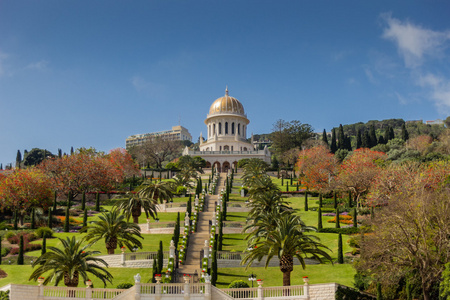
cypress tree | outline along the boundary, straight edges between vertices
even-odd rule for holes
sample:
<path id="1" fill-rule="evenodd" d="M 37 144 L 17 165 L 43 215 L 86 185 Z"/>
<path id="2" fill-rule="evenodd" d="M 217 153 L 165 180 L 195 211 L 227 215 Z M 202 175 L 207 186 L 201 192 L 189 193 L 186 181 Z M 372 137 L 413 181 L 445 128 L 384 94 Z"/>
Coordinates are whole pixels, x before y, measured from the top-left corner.
<path id="1" fill-rule="evenodd" d="M 158 274 L 161 274 L 163 269 L 163 245 L 162 240 L 160 240 L 159 245 L 159 247 L 157 255 L 157 260 L 158 266 L 157 264 L 158 270 Z"/>
<path id="2" fill-rule="evenodd" d="M 282 178 L 281 185 L 284 186 L 284 176 L 283 177 L 282 175 L 281 180 Z"/>
<path id="3" fill-rule="evenodd" d="M 290 178 L 290 184 L 292 187 L 293 183 L 293 177 L 291 173 Z"/>
<path id="4" fill-rule="evenodd" d="M 218 276 L 217 271 L 218 271 L 217 262 L 217 243 L 214 243 L 213 249 L 212 251 L 212 255 L 211 274 L 211 284 L 215 286 L 217 281 Z M 217 241 L 217 233 L 215 236 L 215 240 Z"/>
<path id="5" fill-rule="evenodd" d="M 71 156 L 72 155 L 74 154 L 74 150 L 72 145 L 70 152 Z"/>
<path id="6" fill-rule="evenodd" d="M 350 208 L 353 206 L 352 200 L 352 196 L 351 191 L 348 191 L 348 204 Z"/>
<path id="7" fill-rule="evenodd" d="M 347 135 L 345 135 L 344 138 L 344 149 L 349 150 L 347 151 L 352 151 L 351 138 Z"/>
<path id="8" fill-rule="evenodd" d="M 223 205 L 222 216 L 224 221 L 228 220 L 227 219 L 227 205 L 228 205 L 226 201 L 225 201 L 221 204 Z"/>
<path id="9" fill-rule="evenodd" d="M 356 149 L 358 149 L 362 147 L 362 139 L 361 132 L 362 131 L 358 130 L 357 135 L 356 145 Z"/>
<path id="10" fill-rule="evenodd" d="M 337 207 L 337 195 L 335 190 L 333 193 L 334 208 L 336 209 Z"/>
<path id="11" fill-rule="evenodd" d="M 83 227 L 86 227 L 87 226 L 87 222 L 88 218 L 87 208 L 84 209 L 83 220 Z"/>
<path id="12" fill-rule="evenodd" d="M 18 230 L 18 211 L 16 210 L 14 214 L 14 230 Z"/>
<path id="13" fill-rule="evenodd" d="M 2 258 L 1 254 L 2 250 L 1 242 L 3 238 L 3 236 L 0 236 L 0 266 L 2 263 Z"/>
<path id="14" fill-rule="evenodd" d="M 153 275 L 151 281 L 152 279 L 152 283 L 156 283 L 155 275 L 158 274 L 157 265 L 156 259 L 154 259 L 153 262 L 153 268 L 152 273 Z"/>
<path id="15" fill-rule="evenodd" d="M 401 133 L 401 137 L 403 141 L 407 141 L 409 138 L 409 134 L 406 128 L 405 124 L 402 125 Z"/>
<path id="16" fill-rule="evenodd" d="M 371 207 L 371 213 L 370 211 L 371 218 L 372 220 L 375 216 L 374 208 L 372 205 Z"/>
<path id="17" fill-rule="evenodd" d="M 343 234 L 339 233 L 338 238 L 338 261 L 336 261 L 340 264 L 342 264 L 344 263 L 343 250 L 342 235 Z"/>
<path id="18" fill-rule="evenodd" d="M 308 211 L 308 193 L 309 192 L 305 191 L 304 206 L 305 211 Z"/>
<path id="19" fill-rule="evenodd" d="M 335 226 L 336 228 L 340 228 L 340 215 L 339 208 L 336 208 L 336 221 Z"/>
<path id="20" fill-rule="evenodd" d="M 321 230 L 323 228 L 322 219 L 322 211 L 320 207 L 318 209 L 318 230 Z"/>
<path id="21" fill-rule="evenodd" d="M 299 189 L 299 184 L 297 180 L 296 186 L 296 190 L 298 193 Z"/>
<path id="22" fill-rule="evenodd" d="M 85 192 L 84 190 L 82 194 L 81 210 L 85 210 L 86 199 Z"/>
<path id="23" fill-rule="evenodd" d="M 324 128 L 323 132 L 322 137 L 323 142 L 326 143 L 327 147 L 328 145 L 328 140 L 326 131 Z"/>
<path id="24" fill-rule="evenodd" d="M 72 192 L 70 191 L 69 190 L 68 199 L 68 207 L 70 208 L 72 204 L 73 196 Z"/>
<path id="25" fill-rule="evenodd" d="M 54 195 L 53 208 L 53 212 L 56 212 L 57 206 L 57 193 L 55 190 Z"/>
<path id="26" fill-rule="evenodd" d="M 33 207 L 31 211 L 31 229 L 36 229 L 35 226 L 35 208 Z"/>
<path id="27" fill-rule="evenodd" d="M 289 192 L 289 182 L 287 182 L 286 185 L 286 192 Z"/>
<path id="28" fill-rule="evenodd" d="M 370 143 L 370 148 L 371 148 L 377 145 L 378 140 L 377 139 L 374 125 L 370 125 L 369 131 Z"/>
<path id="29" fill-rule="evenodd" d="M 96 195 L 95 211 L 100 211 L 100 196 L 98 191 L 96 194 Z"/>
<path id="30" fill-rule="evenodd" d="M 357 228 L 358 224 L 357 223 L 357 209 L 355 208 L 353 208 L 352 219 L 353 223 L 353 227 Z"/>
<path id="31" fill-rule="evenodd" d="M 62 150 L 60 149 L 58 149 L 58 157 L 61 158 L 62 158 Z"/>
<path id="32" fill-rule="evenodd" d="M 45 254 L 46 252 L 46 235 L 44 232 L 42 244 L 41 255 Z"/>
<path id="33" fill-rule="evenodd" d="M 64 232 L 69 232 L 70 226 L 69 217 L 70 219 L 69 206 L 67 206 L 66 209 L 64 225 Z"/>
<path id="34" fill-rule="evenodd" d="M 20 236 L 19 247 L 19 251 L 17 261 L 17 265 L 24 265 L 24 240 L 23 235 Z"/>
<path id="35" fill-rule="evenodd" d="M 218 251 L 222 251 L 223 239 L 223 217 L 222 213 L 219 213 L 219 228 L 218 241 Z"/>
<path id="36" fill-rule="evenodd" d="M 49 208 L 48 215 L 48 220 L 47 227 L 52 228 L 52 222 L 53 224 L 52 219 L 52 210 L 53 209 Z"/>
<path id="37" fill-rule="evenodd" d="M 323 205 L 323 198 L 321 197 L 323 197 L 321 192 L 319 195 L 319 207 L 320 209 Z"/>
<path id="38" fill-rule="evenodd" d="M 330 149 L 330 153 L 331 151 L 333 154 L 337 151 L 338 147 L 337 149 L 336 138 L 336 133 L 334 128 L 333 127 L 332 134 Z"/>
<path id="39" fill-rule="evenodd" d="M 338 132 L 338 139 L 337 143 L 338 142 L 337 147 L 338 149 L 342 149 L 346 148 L 344 146 L 345 139 L 344 132 L 342 124 L 340 124 Z"/>
<path id="40" fill-rule="evenodd" d="M 362 141 L 361 148 L 370 148 L 371 143 L 369 133 L 366 131 L 365 131 L 362 137 Z"/>
<path id="41" fill-rule="evenodd" d="M 389 140 L 394 139 L 395 137 L 394 131 L 393 127 L 390 127 L 389 130 Z"/>
<path id="42" fill-rule="evenodd" d="M 187 203 L 187 206 L 186 211 L 189 215 L 189 217 L 191 217 L 192 209 L 192 202 L 191 197 L 190 197 Z"/>
<path id="43" fill-rule="evenodd" d="M 1 162 L 0 165 L 0 170 L 3 170 L 3 167 Z"/>
<path id="44" fill-rule="evenodd" d="M 385 141 L 383 136 L 381 135 L 380 135 L 378 140 L 378 144 L 386 144 L 386 141 Z"/>
<path id="45" fill-rule="evenodd" d="M 22 160 L 22 156 L 20 150 L 17 150 L 16 161 L 16 168 L 20 168 L 20 164 Z"/>

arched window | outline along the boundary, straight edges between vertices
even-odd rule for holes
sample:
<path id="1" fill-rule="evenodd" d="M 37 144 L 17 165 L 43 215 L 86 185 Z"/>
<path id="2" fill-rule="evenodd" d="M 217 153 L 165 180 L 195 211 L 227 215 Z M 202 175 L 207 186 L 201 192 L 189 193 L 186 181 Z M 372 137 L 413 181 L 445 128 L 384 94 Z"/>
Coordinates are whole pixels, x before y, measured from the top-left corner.
<path id="1" fill-rule="evenodd" d="M 233 146 L 231 146 L 231 151 L 233 151 Z"/>
<path id="2" fill-rule="evenodd" d="M 209 136 L 210 138 L 212 134 L 211 129 L 211 125 L 209 125 L 209 131 L 208 129 Z"/>
<path id="3" fill-rule="evenodd" d="M 214 122 L 213 127 L 213 136 L 216 132 L 216 125 Z"/>
<path id="4" fill-rule="evenodd" d="M 233 136 L 235 133 L 235 123 L 233 122 L 231 126 L 231 132 Z"/>
<path id="5" fill-rule="evenodd" d="M 229 146 L 227 145 L 225 145 L 223 149 L 225 150 L 223 151 L 229 151 Z"/>
<path id="6" fill-rule="evenodd" d="M 244 147 L 244 151 L 247 151 L 247 149 L 248 148 Z"/>
<path id="7" fill-rule="evenodd" d="M 222 133 L 222 123 L 219 123 L 219 135 L 223 134 Z"/>
<path id="8" fill-rule="evenodd" d="M 225 133 L 227 136 L 228 132 L 228 122 L 225 122 Z"/>
<path id="9" fill-rule="evenodd" d="M 222 146 L 220 146 L 219 151 L 222 151 Z"/>
<path id="10" fill-rule="evenodd" d="M 240 135 L 240 123 L 238 123 L 238 135 Z"/>

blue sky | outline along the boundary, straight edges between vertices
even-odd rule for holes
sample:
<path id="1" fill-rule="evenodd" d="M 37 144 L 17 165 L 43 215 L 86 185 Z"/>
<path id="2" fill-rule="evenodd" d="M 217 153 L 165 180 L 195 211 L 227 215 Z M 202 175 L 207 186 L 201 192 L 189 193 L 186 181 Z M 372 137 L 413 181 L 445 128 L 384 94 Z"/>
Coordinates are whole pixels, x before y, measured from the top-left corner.
<path id="1" fill-rule="evenodd" d="M 179 123 L 188 128 L 196 141 L 200 132 L 206 133 L 204 120 L 212 102 L 223 95 L 227 84 L 231 95 L 242 101 L 250 122 L 248 133 L 269 133 L 277 119 L 296 120 L 310 124 L 317 131 L 355 122 L 393 118 L 432 120 L 450 115 L 450 1 L 233 1 L 177 1 L 173 0 L 149 1 L 29 1 L 1 0 L 0 9 L 0 164 L 14 162 L 17 149 L 46 148 L 55 153 L 59 148 L 68 153 L 71 147 L 94 147 L 103 151 L 124 146 L 126 137 L 135 134 L 169 129 Z"/>

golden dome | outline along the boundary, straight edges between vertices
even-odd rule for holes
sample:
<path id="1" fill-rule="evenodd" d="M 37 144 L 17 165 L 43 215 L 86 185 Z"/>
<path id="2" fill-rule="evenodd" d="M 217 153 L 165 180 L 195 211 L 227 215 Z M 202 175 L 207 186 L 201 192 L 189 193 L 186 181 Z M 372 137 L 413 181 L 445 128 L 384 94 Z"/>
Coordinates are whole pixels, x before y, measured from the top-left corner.
<path id="1" fill-rule="evenodd" d="M 228 89 L 226 89 L 226 95 L 215 100 L 212 104 L 210 108 L 209 114 L 212 115 L 212 114 L 229 113 L 234 114 L 245 115 L 244 109 L 243 106 L 240 101 L 235 98 L 228 95 Z"/>

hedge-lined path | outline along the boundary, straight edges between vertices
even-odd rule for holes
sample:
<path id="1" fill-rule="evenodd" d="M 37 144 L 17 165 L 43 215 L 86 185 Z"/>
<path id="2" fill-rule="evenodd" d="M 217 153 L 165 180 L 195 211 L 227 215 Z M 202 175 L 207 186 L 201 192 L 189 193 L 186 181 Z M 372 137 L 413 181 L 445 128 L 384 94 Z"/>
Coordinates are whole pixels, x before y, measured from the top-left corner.
<path id="1" fill-rule="evenodd" d="M 209 223 L 213 217 L 215 209 L 215 204 L 218 200 L 220 192 L 225 187 L 226 173 L 220 173 L 216 190 L 214 195 L 206 195 L 205 198 L 206 211 L 199 213 L 197 232 L 190 235 L 188 249 L 185 264 L 179 266 L 179 274 L 195 274 L 196 272 L 199 277 L 201 273 L 201 269 L 200 265 L 201 261 L 200 253 L 204 246 L 206 239 L 209 245 L 210 229 Z M 180 276 L 180 282 L 183 282 Z"/>

